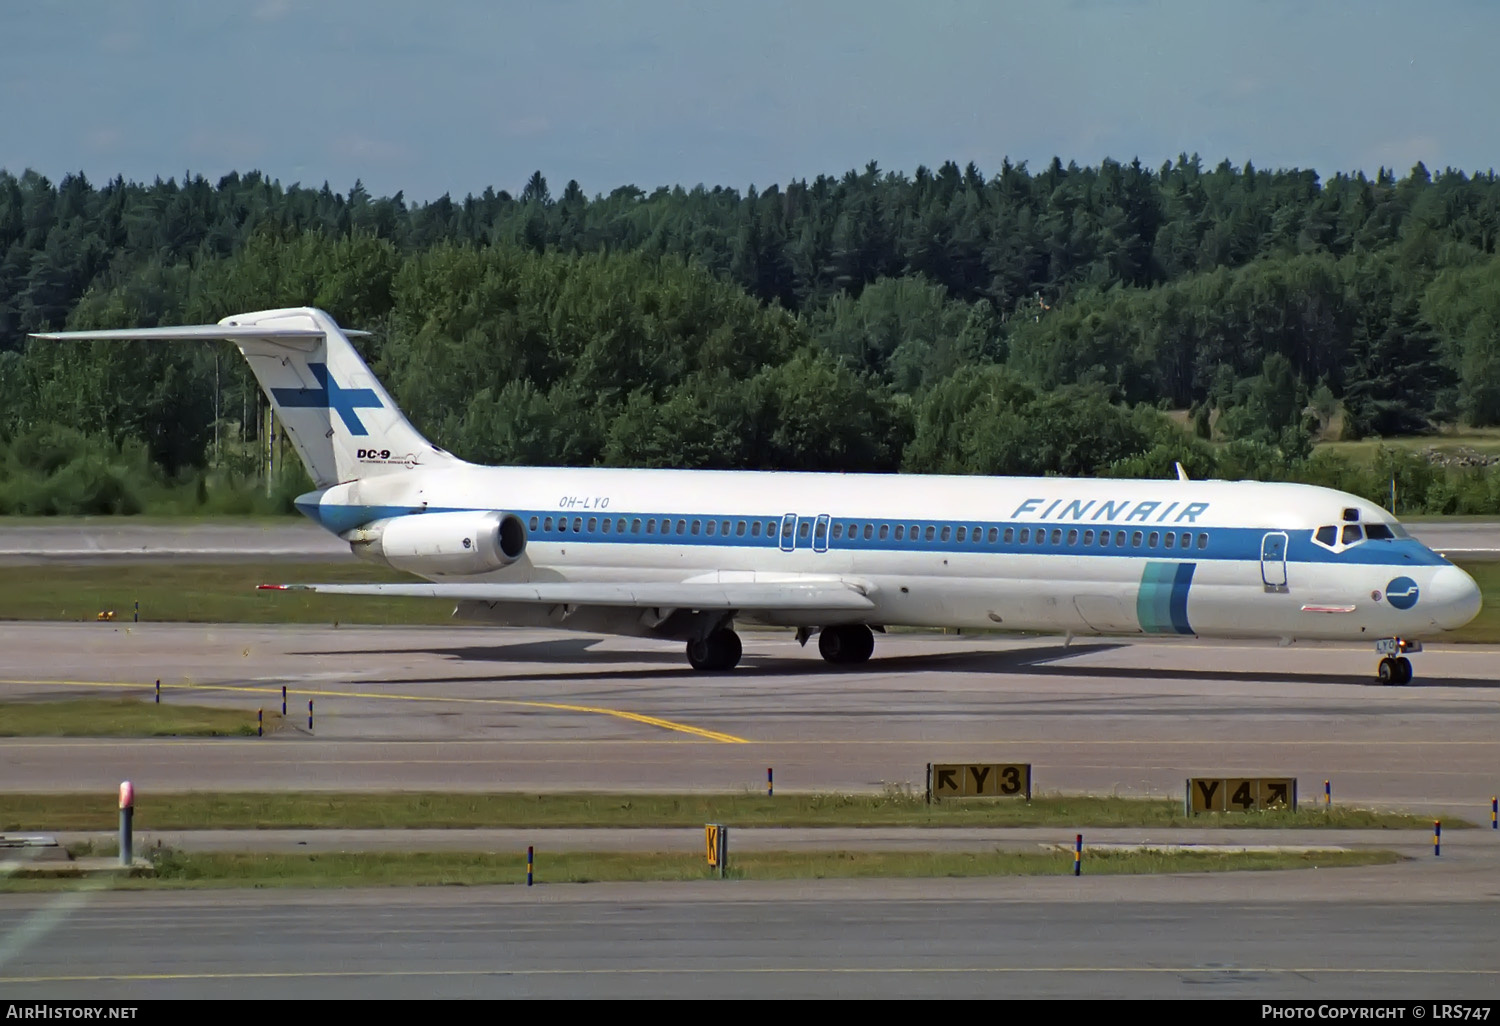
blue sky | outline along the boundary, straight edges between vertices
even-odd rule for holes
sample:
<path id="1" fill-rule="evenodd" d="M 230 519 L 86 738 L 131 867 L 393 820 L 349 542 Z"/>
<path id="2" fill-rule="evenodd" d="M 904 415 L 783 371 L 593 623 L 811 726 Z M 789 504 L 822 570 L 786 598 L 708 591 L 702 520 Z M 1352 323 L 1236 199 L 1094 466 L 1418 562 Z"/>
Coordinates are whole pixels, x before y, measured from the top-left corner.
<path id="1" fill-rule="evenodd" d="M 1040 167 L 1054 155 L 1086 165 L 1107 157 L 1156 165 L 1183 152 L 1262 167 L 1311 167 L 1320 172 L 1452 166 L 1471 171 L 1494 168 L 1500 137 L 1492 49 L 1500 34 L 1500 4 L 1487 0 L 1301 2 L 1190 0 L 928 0 L 922 3 L 884 0 L 534 0 L 524 3 L 472 0 L 5 0 L 0 15 L 0 168 L 33 168 L 53 178 L 81 169 L 97 182 L 119 173 L 134 179 L 260 170 L 282 181 L 346 189 L 360 178 L 371 192 L 424 200 L 497 188 L 518 192 L 531 171 L 541 169 L 557 195 L 572 177 L 591 195 L 625 184 L 763 186 L 866 165 L 907 172 L 951 159 L 991 173 L 1005 157 Z"/>

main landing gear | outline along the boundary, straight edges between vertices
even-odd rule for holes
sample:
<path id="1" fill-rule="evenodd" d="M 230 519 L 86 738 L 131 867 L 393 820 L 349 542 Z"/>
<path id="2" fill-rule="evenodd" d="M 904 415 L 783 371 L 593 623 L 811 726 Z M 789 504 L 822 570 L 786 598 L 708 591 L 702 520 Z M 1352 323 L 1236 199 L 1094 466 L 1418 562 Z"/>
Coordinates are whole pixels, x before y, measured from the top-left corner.
<path id="1" fill-rule="evenodd" d="M 705 639 L 688 641 L 687 646 L 687 655 L 692 669 L 700 671 L 729 671 L 738 664 L 742 654 L 741 640 L 732 629 L 721 628 L 712 632 Z"/>
<path id="2" fill-rule="evenodd" d="M 1377 652 L 1382 655 L 1377 668 L 1377 676 L 1382 685 L 1404 685 L 1410 683 L 1413 677 L 1412 663 L 1402 652 L 1421 652 L 1421 643 L 1397 638 L 1377 640 L 1376 645 Z"/>
<path id="3" fill-rule="evenodd" d="M 847 624 L 823 628 L 819 635 L 819 652 L 826 661 L 833 664 L 855 664 L 867 661 L 873 652 L 874 642 L 873 634 L 869 627 L 863 624 Z"/>

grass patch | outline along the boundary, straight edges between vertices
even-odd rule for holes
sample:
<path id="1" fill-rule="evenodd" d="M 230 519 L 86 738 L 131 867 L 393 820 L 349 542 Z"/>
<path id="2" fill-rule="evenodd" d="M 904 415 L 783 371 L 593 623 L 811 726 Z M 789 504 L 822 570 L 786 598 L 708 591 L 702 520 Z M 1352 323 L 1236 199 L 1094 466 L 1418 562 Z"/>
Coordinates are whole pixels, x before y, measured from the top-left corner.
<path id="1" fill-rule="evenodd" d="M 886 794 L 784 795 L 769 798 L 758 794 L 706 795 L 563 793 L 559 794 L 398 792 L 394 793 L 148 793 L 137 797 L 137 830 L 232 829 L 307 829 L 700 827 L 711 821 L 733 826 L 831 827 L 894 826 L 925 827 L 976 826 L 1311 828 L 1431 828 L 1431 818 L 1335 805 L 1328 813 L 1311 807 L 1290 811 L 1184 816 L 1181 801 L 1079 796 L 1038 796 L 1030 803 L 1014 800 L 926 804 L 922 796 L 889 790 Z M 104 831 L 116 827 L 117 811 L 114 794 L 10 794 L 0 794 L 0 831 Z M 1444 825 L 1460 828 L 1474 825 L 1457 819 Z"/>
<path id="2" fill-rule="evenodd" d="M 106 886 L 116 889 L 160 889 L 250 887 L 321 887 L 525 884 L 525 853 L 311 853 L 307 854 L 187 853 L 165 849 L 152 854 L 156 875 L 113 879 Z M 1057 852 L 932 853 L 828 851 L 824 852 L 760 852 L 732 856 L 730 876 L 737 879 L 932 878 L 1061 875 L 1072 874 L 1072 854 Z M 1099 852 L 1084 851 L 1084 872 L 1090 875 L 1147 874 L 1362 866 L 1398 862 L 1402 857 L 1390 851 L 1264 852 Z M 623 881 L 686 881 L 712 878 L 701 855 L 669 853 L 543 853 L 536 856 L 534 879 L 541 884 Z M 77 878 L 0 877 L 0 892 L 77 889 Z"/>
<path id="3" fill-rule="evenodd" d="M 257 712 L 229 708 L 144 702 L 131 698 L 85 698 L 52 701 L 0 702 L 0 737 L 76 737 L 255 736 L 257 731 Z M 281 724 L 280 711 L 267 711 L 264 727 L 269 732 Z"/>
<path id="4" fill-rule="evenodd" d="M 135 601 L 140 603 L 141 620 L 212 623 L 295 623 L 452 624 L 452 604 L 428 599 L 337 596 L 300 592 L 256 591 L 261 583 L 413 582 L 418 578 L 364 562 L 312 563 L 265 562 L 204 565 L 167 563 L 64 566 L 0 566 L 0 620 L 94 621 L 101 611 L 114 610 L 116 624 L 132 622 Z"/>

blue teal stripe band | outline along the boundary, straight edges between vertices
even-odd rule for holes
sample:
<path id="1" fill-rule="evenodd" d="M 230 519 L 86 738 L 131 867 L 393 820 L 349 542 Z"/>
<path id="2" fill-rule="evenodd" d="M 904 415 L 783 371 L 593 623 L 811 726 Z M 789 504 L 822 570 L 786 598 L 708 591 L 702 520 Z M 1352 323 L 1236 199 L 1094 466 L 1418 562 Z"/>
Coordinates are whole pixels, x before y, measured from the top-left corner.
<path id="1" fill-rule="evenodd" d="M 1138 618 L 1143 632 L 1190 634 L 1194 633 L 1187 616 L 1187 604 L 1190 587 L 1196 563 L 1184 563 L 1148 562 L 1143 571 L 1137 604 Z"/>

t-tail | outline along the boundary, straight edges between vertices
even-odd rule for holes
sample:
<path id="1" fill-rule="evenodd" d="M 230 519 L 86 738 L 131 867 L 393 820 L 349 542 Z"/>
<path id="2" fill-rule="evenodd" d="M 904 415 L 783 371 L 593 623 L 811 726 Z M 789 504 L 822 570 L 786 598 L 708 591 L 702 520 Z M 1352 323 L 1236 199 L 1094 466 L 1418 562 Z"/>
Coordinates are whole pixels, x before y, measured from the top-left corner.
<path id="1" fill-rule="evenodd" d="M 291 308 L 232 315 L 215 324 L 135 329 L 46 333 L 34 337 L 56 340 L 147 340 L 170 341 L 226 339 L 235 343 L 246 359 L 318 489 L 422 466 L 459 465 L 457 458 L 427 441 L 413 428 L 351 344 L 347 333 L 325 312 L 312 308 Z"/>

